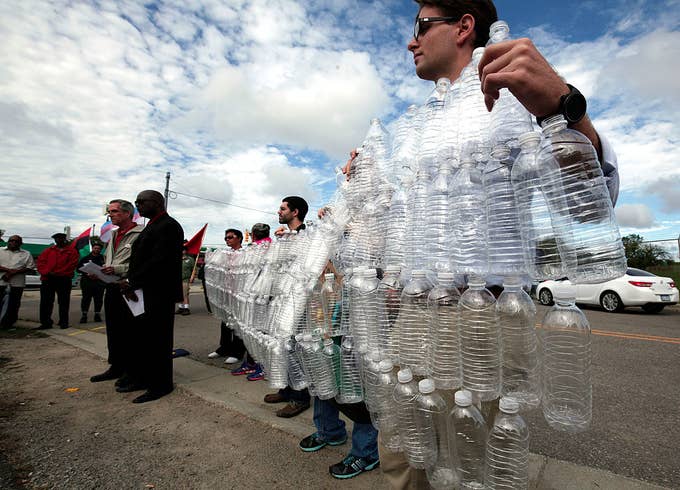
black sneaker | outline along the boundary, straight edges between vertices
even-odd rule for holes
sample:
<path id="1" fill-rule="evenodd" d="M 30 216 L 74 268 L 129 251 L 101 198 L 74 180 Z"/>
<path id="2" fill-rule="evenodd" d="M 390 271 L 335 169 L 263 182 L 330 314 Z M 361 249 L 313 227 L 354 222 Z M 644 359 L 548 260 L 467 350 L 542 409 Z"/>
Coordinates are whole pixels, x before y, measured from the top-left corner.
<path id="1" fill-rule="evenodd" d="M 340 440 L 336 441 L 324 441 L 319 438 L 318 433 L 315 433 L 302 439 L 299 444 L 300 449 L 306 452 L 314 452 L 319 450 L 328 445 L 332 446 L 336 446 L 344 444 L 347 440 L 347 436 Z"/>
<path id="2" fill-rule="evenodd" d="M 329 467 L 330 474 L 335 478 L 342 479 L 346 479 L 354 477 L 363 472 L 370 471 L 379 466 L 379 459 L 363 458 L 358 458 L 352 455 L 349 455 L 339 463 L 336 464 Z"/>

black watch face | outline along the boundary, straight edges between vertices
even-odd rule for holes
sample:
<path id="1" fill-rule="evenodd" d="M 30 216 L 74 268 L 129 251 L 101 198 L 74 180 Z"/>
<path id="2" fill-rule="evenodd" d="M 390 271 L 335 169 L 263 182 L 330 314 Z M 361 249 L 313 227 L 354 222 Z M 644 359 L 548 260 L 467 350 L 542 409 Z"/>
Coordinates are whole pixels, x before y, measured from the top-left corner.
<path id="1" fill-rule="evenodd" d="M 587 106 L 585 97 L 580 93 L 571 93 L 566 99 L 564 105 L 564 111 L 565 119 L 570 123 L 575 123 L 581 120 L 584 116 L 586 114 Z"/>

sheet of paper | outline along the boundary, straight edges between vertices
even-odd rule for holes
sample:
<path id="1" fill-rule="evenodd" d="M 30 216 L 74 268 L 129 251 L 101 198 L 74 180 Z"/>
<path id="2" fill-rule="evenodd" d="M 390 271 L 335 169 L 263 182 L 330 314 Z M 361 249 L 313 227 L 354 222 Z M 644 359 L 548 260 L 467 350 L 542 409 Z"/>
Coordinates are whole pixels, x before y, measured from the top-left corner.
<path id="1" fill-rule="evenodd" d="M 102 273 L 102 267 L 92 262 L 86 262 L 79 270 L 87 274 L 93 275 L 103 282 L 107 283 L 111 283 L 119 281 L 120 277 L 116 275 L 106 274 Z"/>
<path id="2" fill-rule="evenodd" d="M 134 291 L 137 296 L 138 301 L 132 301 L 128 299 L 124 296 L 124 300 L 125 300 L 133 315 L 136 317 L 144 313 L 144 306 L 143 289 L 138 289 Z"/>

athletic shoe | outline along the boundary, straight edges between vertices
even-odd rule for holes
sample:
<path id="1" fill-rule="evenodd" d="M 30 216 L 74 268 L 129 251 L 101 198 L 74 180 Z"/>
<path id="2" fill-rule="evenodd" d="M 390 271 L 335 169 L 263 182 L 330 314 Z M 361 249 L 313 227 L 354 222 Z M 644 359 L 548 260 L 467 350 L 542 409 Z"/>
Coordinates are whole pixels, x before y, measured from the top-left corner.
<path id="1" fill-rule="evenodd" d="M 347 436 L 340 440 L 336 441 L 324 441 L 320 439 L 317 432 L 306 437 L 300 441 L 299 446 L 302 451 L 309 452 L 314 452 L 319 450 L 328 445 L 333 446 L 338 446 L 344 444 L 347 440 Z"/>
<path id="2" fill-rule="evenodd" d="M 250 381 L 254 381 L 263 380 L 264 378 L 264 373 L 262 369 L 259 364 L 258 364 L 255 371 L 247 376 L 247 380 Z"/>
<path id="3" fill-rule="evenodd" d="M 213 359 L 221 357 L 221 356 L 218 352 L 214 351 L 215 352 L 211 352 L 208 356 L 208 358 Z"/>
<path id="4" fill-rule="evenodd" d="M 232 356 L 230 356 L 225 359 L 224 364 L 233 364 L 239 362 L 239 359 L 236 358 Z"/>
<path id="5" fill-rule="evenodd" d="M 346 479 L 354 477 L 364 472 L 372 470 L 379 466 L 379 459 L 365 458 L 358 458 L 352 455 L 349 455 L 340 462 L 329 467 L 330 474 L 335 478 L 342 479 Z"/>
<path id="6" fill-rule="evenodd" d="M 240 367 L 235 369 L 231 371 L 231 374 L 236 376 L 241 375 L 249 375 L 255 373 L 257 369 L 257 365 L 250 365 L 246 363 L 243 363 Z"/>

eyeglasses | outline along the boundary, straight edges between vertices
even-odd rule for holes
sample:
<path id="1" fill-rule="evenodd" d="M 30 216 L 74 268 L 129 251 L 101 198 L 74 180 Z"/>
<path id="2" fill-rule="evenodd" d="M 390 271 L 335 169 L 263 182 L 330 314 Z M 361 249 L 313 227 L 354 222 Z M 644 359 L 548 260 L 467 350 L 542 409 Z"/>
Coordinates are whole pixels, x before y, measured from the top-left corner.
<path id="1" fill-rule="evenodd" d="M 424 17 L 420 18 L 416 16 L 414 24 L 414 29 L 413 33 L 415 41 L 419 39 L 419 35 L 424 34 L 430 28 L 432 23 L 437 22 L 448 22 L 457 21 L 458 19 L 454 17 Z"/>
<path id="2" fill-rule="evenodd" d="M 232 240 L 238 237 L 235 237 L 237 236 L 231 235 L 229 236 L 225 236 L 225 241 Z"/>

